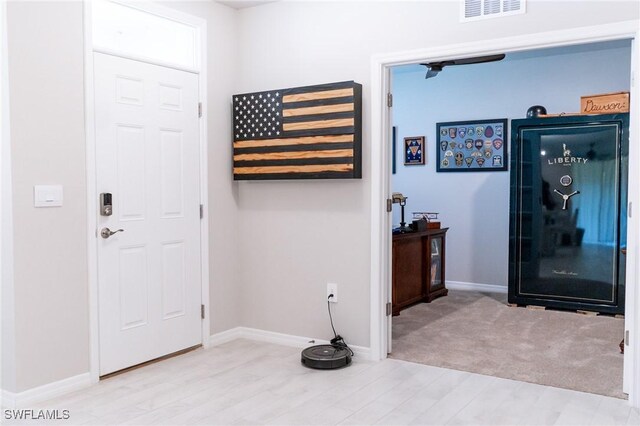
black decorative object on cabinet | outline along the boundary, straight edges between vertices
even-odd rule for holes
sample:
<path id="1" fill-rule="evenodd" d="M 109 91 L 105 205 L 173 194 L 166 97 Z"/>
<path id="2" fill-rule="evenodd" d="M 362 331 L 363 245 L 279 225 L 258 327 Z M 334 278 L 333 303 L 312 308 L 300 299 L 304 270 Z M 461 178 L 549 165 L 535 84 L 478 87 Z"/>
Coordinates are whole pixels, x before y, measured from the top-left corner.
<path id="1" fill-rule="evenodd" d="M 512 121 L 509 276 L 509 303 L 535 305 L 566 309 L 576 309 L 616 314 L 624 312 L 625 272 L 625 259 L 620 250 L 626 245 L 626 235 L 628 152 L 628 114 L 521 119 Z"/>

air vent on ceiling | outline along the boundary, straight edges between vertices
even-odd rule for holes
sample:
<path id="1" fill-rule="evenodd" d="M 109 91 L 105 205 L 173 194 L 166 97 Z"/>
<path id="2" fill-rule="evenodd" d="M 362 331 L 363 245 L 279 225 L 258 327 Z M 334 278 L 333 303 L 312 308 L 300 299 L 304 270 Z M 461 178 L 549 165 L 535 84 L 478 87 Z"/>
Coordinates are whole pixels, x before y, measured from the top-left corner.
<path id="1" fill-rule="evenodd" d="M 460 0 L 461 4 L 461 22 L 466 22 L 484 19 L 520 14 L 525 13 L 525 0 Z"/>

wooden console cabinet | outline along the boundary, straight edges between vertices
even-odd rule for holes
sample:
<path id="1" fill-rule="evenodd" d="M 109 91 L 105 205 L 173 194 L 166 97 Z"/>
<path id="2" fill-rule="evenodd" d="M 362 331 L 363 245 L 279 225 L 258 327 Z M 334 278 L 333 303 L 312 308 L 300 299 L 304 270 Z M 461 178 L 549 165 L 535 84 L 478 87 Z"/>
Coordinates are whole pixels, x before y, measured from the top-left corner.
<path id="1" fill-rule="evenodd" d="M 448 228 L 444 228 L 393 235 L 392 247 L 392 315 L 398 315 L 402 309 L 421 302 L 430 302 L 436 298 L 447 295 L 448 291 L 445 286 L 445 239 Z"/>

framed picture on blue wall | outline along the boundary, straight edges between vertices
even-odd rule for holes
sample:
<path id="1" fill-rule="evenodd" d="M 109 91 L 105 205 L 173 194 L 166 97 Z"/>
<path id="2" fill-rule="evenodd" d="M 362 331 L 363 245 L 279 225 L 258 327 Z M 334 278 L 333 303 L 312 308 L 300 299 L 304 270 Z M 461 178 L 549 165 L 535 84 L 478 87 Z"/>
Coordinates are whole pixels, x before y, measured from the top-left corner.
<path id="1" fill-rule="evenodd" d="M 482 120 L 447 122 L 437 123 L 437 163 L 436 168 L 437 172 L 469 172 L 492 171 L 508 171 L 507 155 L 508 151 L 508 119 L 493 119 L 491 120 Z"/>
<path id="2" fill-rule="evenodd" d="M 396 174 L 396 169 L 397 137 L 397 127 L 393 125 L 392 132 L 392 174 Z"/>
<path id="3" fill-rule="evenodd" d="M 420 136 L 416 137 L 404 137 L 404 165 L 425 165 L 425 150 L 424 152 L 425 136 Z"/>

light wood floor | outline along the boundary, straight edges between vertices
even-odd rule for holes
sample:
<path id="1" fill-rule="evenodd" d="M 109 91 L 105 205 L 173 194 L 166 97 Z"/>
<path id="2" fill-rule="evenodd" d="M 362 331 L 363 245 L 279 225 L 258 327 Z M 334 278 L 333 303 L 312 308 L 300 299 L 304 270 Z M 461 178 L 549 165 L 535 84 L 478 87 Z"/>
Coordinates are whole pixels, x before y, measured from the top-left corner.
<path id="1" fill-rule="evenodd" d="M 141 425 L 146 424 L 278 424 L 286 425 L 373 424 L 403 425 L 408 424 L 471 424 L 512 425 L 517 424 L 640 425 L 640 414 L 628 406 L 626 401 L 613 398 L 389 359 L 379 362 L 355 361 L 349 368 L 333 371 L 308 370 L 299 363 L 300 349 L 244 340 L 237 340 L 211 349 L 196 351 L 104 380 L 92 387 L 27 408 L 70 410 L 70 419 L 55 424 Z"/>

